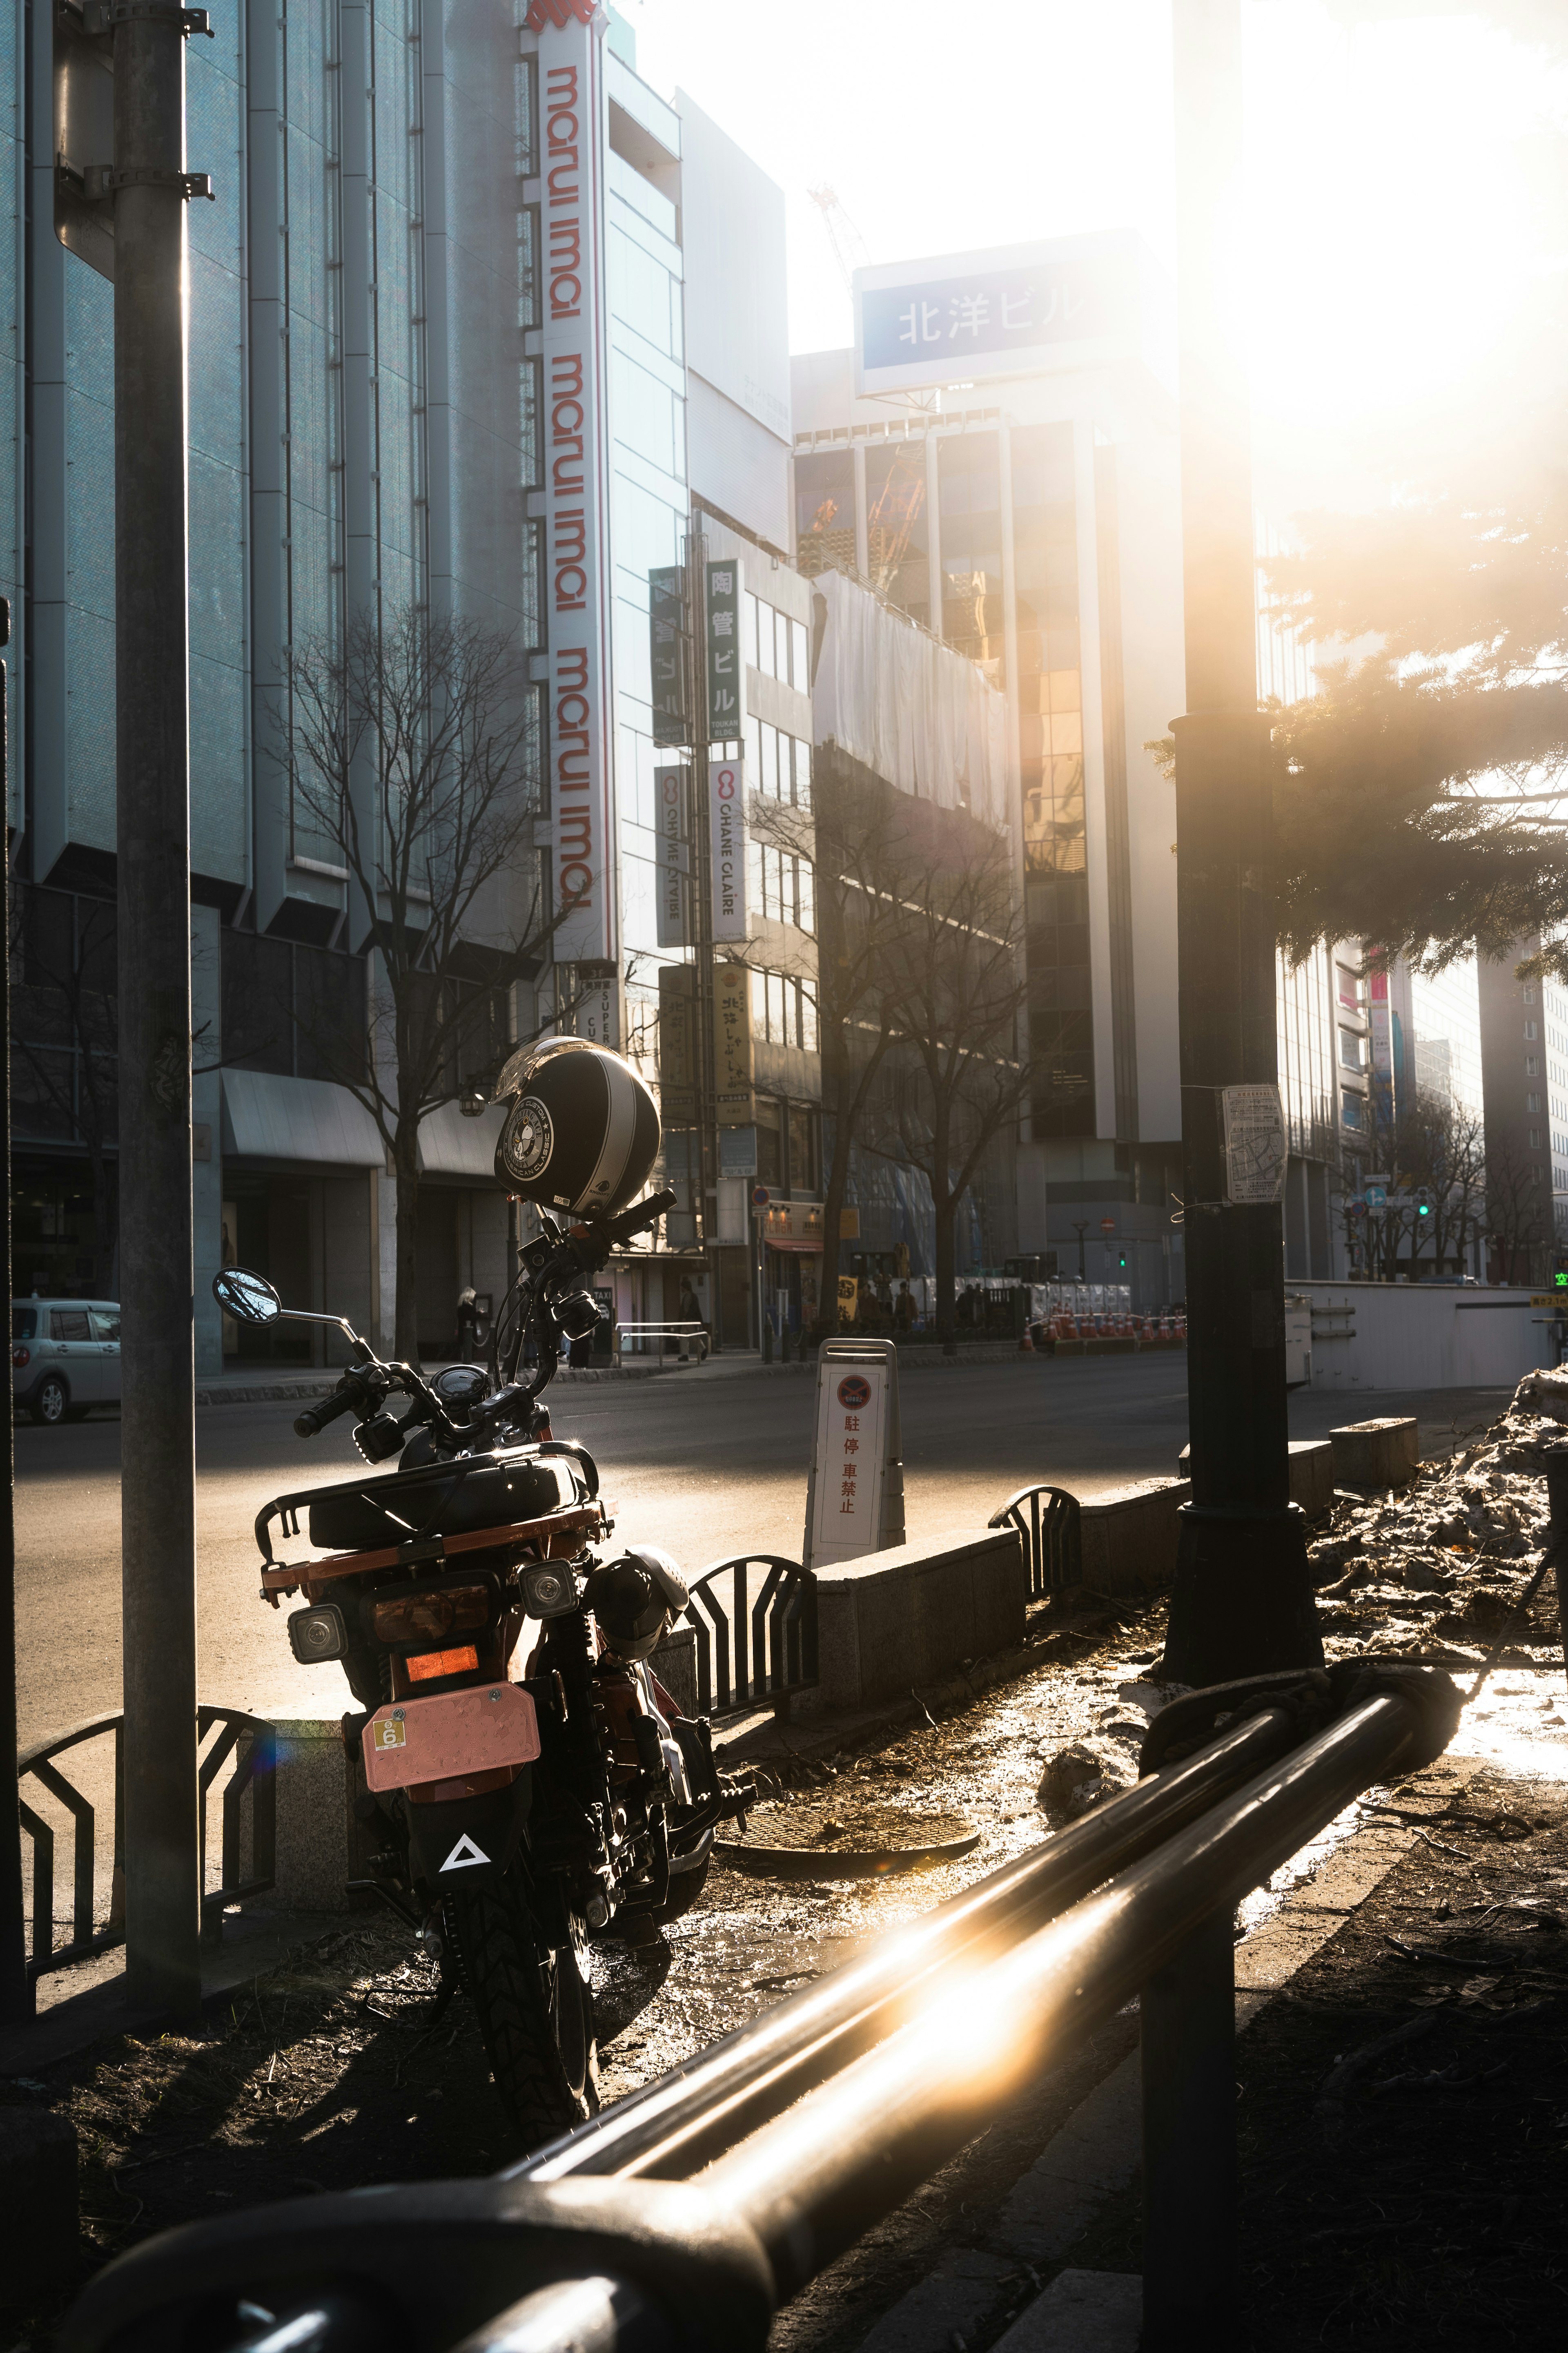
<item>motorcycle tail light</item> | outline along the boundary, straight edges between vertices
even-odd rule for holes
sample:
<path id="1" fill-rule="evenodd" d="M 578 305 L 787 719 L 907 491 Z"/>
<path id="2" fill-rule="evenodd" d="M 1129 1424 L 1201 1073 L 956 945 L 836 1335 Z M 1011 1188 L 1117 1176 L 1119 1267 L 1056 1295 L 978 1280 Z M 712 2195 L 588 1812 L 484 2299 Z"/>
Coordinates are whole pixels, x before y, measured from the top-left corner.
<path id="1" fill-rule="evenodd" d="M 411 1682 L 418 1682 L 478 1670 L 478 1651 L 472 1644 L 460 1647 L 409 1656 L 404 1663 Z"/>
<path id="2" fill-rule="evenodd" d="M 552 1563 L 523 1569 L 521 1580 L 525 1605 L 530 1615 L 537 1620 L 565 1613 L 578 1606 L 578 1590 L 576 1576 L 569 1565 Z"/>
<path id="3" fill-rule="evenodd" d="M 481 1628 L 489 1622 L 490 1593 L 485 1584 L 440 1588 L 375 1601 L 373 1622 L 375 1639 L 391 1647 L 434 1642 L 438 1643 L 454 1634 Z"/>

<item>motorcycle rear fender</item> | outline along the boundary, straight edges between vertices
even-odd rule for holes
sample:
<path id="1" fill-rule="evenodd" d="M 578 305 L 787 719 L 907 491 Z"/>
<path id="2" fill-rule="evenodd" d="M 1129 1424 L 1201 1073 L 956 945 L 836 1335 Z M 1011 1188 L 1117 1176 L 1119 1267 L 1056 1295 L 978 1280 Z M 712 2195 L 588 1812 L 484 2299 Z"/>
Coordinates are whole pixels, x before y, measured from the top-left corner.
<path id="1" fill-rule="evenodd" d="M 524 1766 L 508 1787 L 453 1800 L 403 1805 L 408 1831 L 411 1875 L 437 1898 L 461 1886 L 498 1887 L 514 1858 L 528 1819 L 532 1792 L 532 1767 Z"/>

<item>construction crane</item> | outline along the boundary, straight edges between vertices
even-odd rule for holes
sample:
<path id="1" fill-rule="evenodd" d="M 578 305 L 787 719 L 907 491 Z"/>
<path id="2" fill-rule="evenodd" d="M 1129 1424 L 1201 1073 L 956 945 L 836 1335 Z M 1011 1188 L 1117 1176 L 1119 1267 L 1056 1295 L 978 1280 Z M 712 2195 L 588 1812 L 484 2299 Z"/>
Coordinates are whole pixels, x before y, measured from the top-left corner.
<path id="1" fill-rule="evenodd" d="M 845 290 L 852 293 L 854 269 L 868 265 L 868 256 L 864 240 L 834 189 L 827 185 L 819 185 L 806 189 L 807 198 L 818 208 Z"/>

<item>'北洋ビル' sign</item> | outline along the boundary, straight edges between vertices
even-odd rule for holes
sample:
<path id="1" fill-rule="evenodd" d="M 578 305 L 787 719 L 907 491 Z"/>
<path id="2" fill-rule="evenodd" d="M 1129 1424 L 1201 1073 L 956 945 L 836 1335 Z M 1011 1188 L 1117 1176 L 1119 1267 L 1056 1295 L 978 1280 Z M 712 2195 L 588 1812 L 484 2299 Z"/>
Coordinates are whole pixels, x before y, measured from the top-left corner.
<path id="1" fill-rule="evenodd" d="M 602 12 L 552 6 L 531 10 L 528 23 L 537 35 L 541 132 L 545 607 L 549 652 L 551 799 L 554 817 L 554 897 L 562 918 L 552 942 L 557 962 L 613 960 L 617 954 L 611 855 L 613 819 L 605 324 L 604 301 L 605 142 Z"/>
<path id="2" fill-rule="evenodd" d="M 1140 257 L 1131 237 L 1112 233 L 858 270 L 855 279 L 858 390 L 868 394 L 913 385 L 1031 373 L 1084 356 L 1084 347 L 1125 343 L 1137 334 L 1140 311 Z"/>

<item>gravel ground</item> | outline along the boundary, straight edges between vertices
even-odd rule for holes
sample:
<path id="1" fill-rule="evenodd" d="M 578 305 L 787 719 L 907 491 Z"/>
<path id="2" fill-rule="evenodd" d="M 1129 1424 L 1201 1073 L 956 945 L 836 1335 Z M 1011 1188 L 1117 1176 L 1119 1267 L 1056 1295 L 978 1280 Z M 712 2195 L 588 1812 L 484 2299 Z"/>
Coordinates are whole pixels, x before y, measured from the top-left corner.
<path id="1" fill-rule="evenodd" d="M 785 1760 L 786 1781 L 752 1817 L 749 1839 L 822 1853 L 821 1875 L 782 1882 L 721 1866 L 666 1945 L 644 1956 L 609 1945 L 596 1957 L 602 2095 L 607 2103 L 1037 1841 L 1050 1825 L 1131 1778 L 1148 1717 L 1171 1688 L 1154 1682 L 1163 1632 L 1163 1604 L 1125 1612 L 1082 1597 L 1038 1647 L 1039 1664 L 942 1721 L 914 1725 L 822 1760 Z M 458 2003 L 434 2021 L 435 1973 L 405 1932 L 376 1915 L 359 1915 L 197 2031 L 143 2042 L 128 2037 L 0 2090 L 0 2103 L 47 2104 L 73 2119 L 83 2157 L 83 2273 L 170 2224 L 317 2189 L 492 2170 L 520 2154 L 500 2114 L 470 2012 Z M 1514 1413 L 1404 1495 L 1342 1506 L 1313 1551 L 1331 1657 L 1369 1649 L 1470 1662 L 1537 1557 L 1544 1514 L 1533 1447 L 1558 1430 Z M 840 2353 L 1027 2166 L 1072 2106 L 1136 2034 L 1131 2015 L 1115 2021 L 1036 2089 L 785 2314 L 774 2343 L 790 2353 Z M 1542 1610 L 1456 1746 L 1493 1759 L 1494 1770 L 1537 1770 L 1550 1750 L 1538 1806 L 1556 1844 L 1523 1855 L 1526 1841 L 1510 1832 L 1456 1825 L 1458 1859 L 1446 1864 L 1434 1848 L 1411 1864 L 1431 1915 L 1419 1940 L 1462 1943 L 1479 1979 L 1497 1978 L 1508 2009 L 1521 1930 L 1515 1914 L 1474 1919 L 1440 1878 L 1446 1872 L 1467 1905 L 1507 1888 L 1534 1902 L 1563 1871 L 1563 1704 L 1533 1672 L 1553 1656 L 1554 1609 Z M 1352 2172 L 1295 2154 L 1289 2103 L 1321 2082 L 1363 2001 L 1376 2021 L 1387 1980 L 1449 1978 L 1438 1965 L 1366 1957 L 1322 1982 L 1343 1985 L 1339 2026 L 1305 1995 L 1279 2009 L 1309 2040 L 1293 2054 L 1259 2029 L 1248 2050 L 1273 2052 L 1276 2074 L 1247 2116 L 1286 2159 L 1315 2176 L 1313 2240 L 1292 2220 L 1252 2266 L 1268 2313 L 1297 2298 L 1300 2265 L 1313 2280 L 1351 2244 L 1334 2200 L 1352 2198 Z M 1530 2059 L 1482 2094 L 1455 2077 L 1427 2092 L 1394 2085 L 1347 2104 L 1353 2150 L 1367 2116 L 1468 2126 L 1502 2100 L 1510 2122 L 1485 2144 L 1476 2178 L 1497 2163 L 1510 2131 L 1561 2154 L 1560 2010 L 1522 2010 L 1510 2035 L 1528 2034 Z M 961 1861 L 864 1880 L 834 1878 L 829 1856 L 846 1846 L 917 1844 L 966 1828 L 979 1834 Z M 1465 2073 L 1471 2010 L 1497 2016 L 1497 1989 L 1457 1992 L 1432 2030 L 1431 2070 Z M 1243 1909 L 1254 1926 L 1311 1862 L 1289 1866 Z M 1370 2172 L 1353 2192 L 1358 2226 L 1387 2219 L 1392 2242 L 1406 2209 L 1363 2210 L 1376 2189 Z M 13 2343 L 42 2348 L 65 2296 L 30 2316 Z M 1439 2335 L 1433 2299 L 1401 2288 L 1410 2321 Z M 1487 1796 L 1499 1818 L 1527 1802 L 1501 1779 Z M 1545 2341 L 1524 2333 L 1493 2337 L 1448 2332 L 1456 2344 Z M 1267 2337 L 1259 2344 L 1307 2344 L 1306 2335 Z"/>

